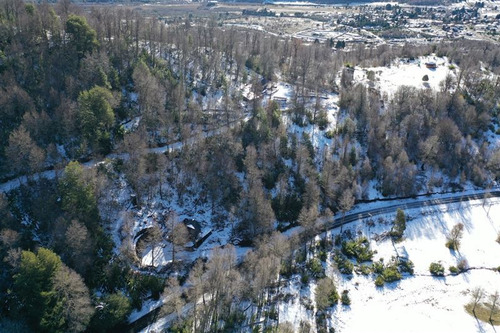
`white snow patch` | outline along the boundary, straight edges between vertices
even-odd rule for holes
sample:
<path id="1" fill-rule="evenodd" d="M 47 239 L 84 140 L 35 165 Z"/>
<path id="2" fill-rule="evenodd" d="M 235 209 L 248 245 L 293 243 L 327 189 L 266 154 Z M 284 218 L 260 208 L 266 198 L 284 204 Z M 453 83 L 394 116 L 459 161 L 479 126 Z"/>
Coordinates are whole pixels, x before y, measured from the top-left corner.
<path id="1" fill-rule="evenodd" d="M 490 294 L 499 289 L 500 283 L 500 274 L 491 269 L 500 266 L 500 245 L 496 241 L 500 226 L 500 222 L 496 217 L 500 216 L 500 198 L 494 198 L 487 201 L 480 200 L 406 210 L 406 215 L 410 216 L 403 241 L 394 245 L 400 255 L 408 257 L 415 265 L 415 276 L 405 275 L 401 281 L 387 284 L 382 288 L 377 288 L 374 283 L 375 275 L 366 277 L 355 273 L 352 279 L 334 272 L 330 258 L 327 266 L 326 275 L 335 279 L 338 291 L 348 290 L 352 302 L 350 306 L 337 305 L 330 313 L 329 321 L 337 332 L 495 332 L 491 325 L 479 321 L 465 312 L 464 306 L 469 303 L 471 290 L 478 286 L 483 288 Z M 353 223 L 347 227 L 357 234 L 364 233 L 370 240 L 372 249 L 378 251 L 373 260 L 384 258 L 384 262 L 388 262 L 396 253 L 390 239 L 376 241 L 374 236 L 390 230 L 394 214 L 388 214 L 381 220 L 377 217 L 372 218 L 375 222 L 375 226 L 369 227 L 366 220 Z M 306 311 L 298 299 L 301 294 L 300 286 L 293 283 L 287 288 L 289 292 L 295 295 L 295 300 L 280 305 L 280 318 L 290 321 L 297 327 L 301 320 L 310 322 L 314 327 L 315 317 Z M 429 266 L 432 262 L 440 261 L 445 268 L 445 272 L 449 274 L 448 266 L 456 266 L 460 258 L 465 258 L 473 269 L 457 276 L 449 275 L 438 278 L 430 275 Z M 465 226 L 459 253 L 451 251 L 444 245 L 449 232 L 459 222 Z M 338 234 L 338 229 L 331 234 Z"/>
<path id="2" fill-rule="evenodd" d="M 382 67 L 362 68 L 356 67 L 354 73 L 354 80 L 369 85 L 373 85 L 379 89 L 383 95 L 387 94 L 390 98 L 400 86 L 410 86 L 423 89 L 428 88 L 439 90 L 441 81 L 445 80 L 447 75 L 456 76 L 458 69 L 456 65 L 454 69 L 450 69 L 451 64 L 447 57 L 439 57 L 431 55 L 426 57 L 420 57 L 415 60 L 398 60 L 388 67 Z M 369 71 L 375 72 L 375 80 L 370 82 L 366 76 Z M 433 62 L 438 66 L 434 69 L 427 68 L 425 64 Z M 422 78 L 427 75 L 429 80 L 425 82 Z"/>

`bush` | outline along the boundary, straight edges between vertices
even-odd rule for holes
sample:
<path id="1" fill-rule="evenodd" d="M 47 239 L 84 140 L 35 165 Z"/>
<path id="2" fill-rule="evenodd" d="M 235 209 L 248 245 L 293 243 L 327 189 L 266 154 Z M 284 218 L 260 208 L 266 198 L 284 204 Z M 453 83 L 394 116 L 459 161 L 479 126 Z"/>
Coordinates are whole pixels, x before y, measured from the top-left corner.
<path id="1" fill-rule="evenodd" d="M 371 261 L 373 257 L 374 252 L 370 250 L 369 246 L 369 242 L 366 237 L 362 237 L 356 240 L 347 241 L 342 243 L 342 251 L 346 256 L 350 258 L 355 258 L 359 262 Z"/>
<path id="2" fill-rule="evenodd" d="M 458 223 L 458 224 L 454 226 L 450 232 L 450 234 L 447 239 L 446 246 L 447 247 L 451 250 L 458 250 L 460 246 L 461 239 L 463 235 L 464 226 L 462 223 Z"/>
<path id="3" fill-rule="evenodd" d="M 348 290 L 344 290 L 342 293 L 341 299 L 341 303 L 344 305 L 345 305 L 349 306 L 351 303 L 350 296 L 349 298 Z"/>
<path id="4" fill-rule="evenodd" d="M 244 322 L 246 318 L 245 314 L 241 311 L 236 310 L 238 311 L 233 311 L 226 320 L 225 323 L 225 328 L 229 330 L 235 328 Z M 271 309 L 271 313 L 269 315 L 271 318 L 272 310 L 276 311 L 273 309 L 275 308 Z M 190 332 L 189 328 L 185 328 L 189 331 Z"/>
<path id="5" fill-rule="evenodd" d="M 340 272 L 340 273 L 350 275 L 352 274 L 354 266 L 352 262 L 343 255 L 337 250 L 335 253 L 333 258 Z"/>
<path id="6" fill-rule="evenodd" d="M 406 228 L 406 216 L 403 210 L 398 208 L 396 213 L 396 217 L 394 221 L 393 227 L 391 231 L 391 236 L 398 240 L 402 238 L 405 230 Z"/>
<path id="7" fill-rule="evenodd" d="M 381 287 L 383 286 L 385 282 L 382 276 L 380 274 L 375 280 L 375 284 L 377 287 Z"/>
<path id="8" fill-rule="evenodd" d="M 328 277 L 318 280 L 318 283 L 315 294 L 316 304 L 319 311 L 322 311 L 338 302 L 339 296 L 336 290 L 334 283 L 332 279 Z"/>
<path id="9" fill-rule="evenodd" d="M 191 320 L 187 319 L 185 320 L 176 322 L 170 327 L 169 332 L 172 333 L 187 333 L 189 332 L 189 328 L 192 324 Z"/>
<path id="10" fill-rule="evenodd" d="M 304 285 L 309 283 L 309 276 L 307 272 L 303 272 L 301 276 L 301 284 L 303 284 Z"/>
<path id="11" fill-rule="evenodd" d="M 363 275 L 369 275 L 372 271 L 371 267 L 367 265 L 360 265 L 358 270 L 356 271 Z"/>
<path id="12" fill-rule="evenodd" d="M 450 266 L 449 269 L 450 273 L 454 274 L 458 274 L 459 273 L 459 269 L 458 268 L 454 266 Z"/>
<path id="13" fill-rule="evenodd" d="M 401 279 L 402 278 L 401 274 L 397 268 L 396 266 L 392 266 L 392 265 L 385 268 L 382 274 L 382 276 L 385 282 L 393 282 Z"/>
<path id="14" fill-rule="evenodd" d="M 315 259 L 311 259 L 307 264 L 307 267 L 311 273 L 313 277 L 318 278 L 320 278 L 324 276 L 324 271 L 323 267 L 321 263 L 318 259 L 314 258 Z"/>
<path id="15" fill-rule="evenodd" d="M 429 269 L 430 273 L 434 276 L 444 276 L 444 268 L 441 263 L 434 262 L 432 264 L 431 262 Z"/>
<path id="16" fill-rule="evenodd" d="M 300 302 L 306 309 L 306 310 L 310 311 L 314 310 L 314 306 L 312 300 L 310 298 L 306 297 L 302 297 L 300 298 Z M 255 322 L 255 319 L 254 321 L 251 322 Z"/>
<path id="17" fill-rule="evenodd" d="M 299 250 L 295 258 L 296 263 L 299 264 L 304 263 L 306 260 L 306 255 L 305 251 Z"/>
<path id="18" fill-rule="evenodd" d="M 462 259 L 458 262 L 457 267 L 457 268 L 460 272 L 464 272 L 469 268 L 468 263 L 466 259 Z"/>
<path id="19" fill-rule="evenodd" d="M 320 130 L 325 130 L 329 123 L 327 114 L 324 110 L 320 110 L 320 111 L 316 118 L 316 122 Z"/>
<path id="20" fill-rule="evenodd" d="M 280 273 L 283 277 L 288 278 L 290 278 L 294 273 L 295 275 L 296 271 L 292 265 L 290 261 L 284 261 L 281 266 Z"/>
<path id="21" fill-rule="evenodd" d="M 333 246 L 333 242 L 331 240 L 327 239 L 321 239 L 319 243 L 319 248 L 324 251 L 326 251 L 331 250 Z"/>
<path id="22" fill-rule="evenodd" d="M 342 242 L 342 236 L 339 234 L 335 236 L 334 243 L 335 246 L 340 246 Z"/>
<path id="23" fill-rule="evenodd" d="M 268 315 L 269 318 L 273 320 L 277 320 L 278 318 L 278 313 L 275 307 L 272 307 L 269 312 Z"/>
<path id="24" fill-rule="evenodd" d="M 331 139 L 335 136 L 335 132 L 332 130 L 328 130 L 330 131 L 326 131 L 325 134 L 324 134 L 327 139 Z"/>
<path id="25" fill-rule="evenodd" d="M 400 271 L 412 275 L 414 274 L 414 265 L 412 261 L 408 259 L 401 259 L 399 263 L 399 267 Z"/>
<path id="26" fill-rule="evenodd" d="M 377 274 L 382 274 L 382 273 L 384 269 L 384 265 L 383 260 L 381 257 L 380 261 L 376 262 L 375 261 L 372 265 L 373 272 Z"/>

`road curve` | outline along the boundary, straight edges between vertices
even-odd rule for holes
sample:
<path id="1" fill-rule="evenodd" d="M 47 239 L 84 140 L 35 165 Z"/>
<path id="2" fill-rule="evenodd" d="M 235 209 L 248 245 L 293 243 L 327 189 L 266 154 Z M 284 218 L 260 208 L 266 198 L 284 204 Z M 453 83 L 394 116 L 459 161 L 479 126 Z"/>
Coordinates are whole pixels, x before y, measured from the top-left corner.
<path id="1" fill-rule="evenodd" d="M 245 123 L 250 119 L 250 115 L 244 113 L 244 116 L 238 119 L 214 129 L 200 132 L 182 141 L 173 142 L 160 147 L 150 148 L 146 148 L 146 153 L 161 154 L 163 153 L 177 151 L 181 149 L 185 146 L 190 146 L 201 140 L 217 135 L 221 134 L 233 128 L 242 122 Z M 64 169 L 53 170 L 51 165 L 48 170 L 43 171 L 30 175 L 23 175 L 13 179 L 8 180 L 0 184 L 0 193 L 2 192 L 6 193 L 16 188 L 20 187 L 23 182 L 27 184 L 28 177 L 32 179 L 52 179 L 58 176 L 62 175 Z M 87 168 L 91 168 L 107 159 L 129 159 L 129 153 L 112 153 L 98 160 L 91 160 L 81 164 Z"/>

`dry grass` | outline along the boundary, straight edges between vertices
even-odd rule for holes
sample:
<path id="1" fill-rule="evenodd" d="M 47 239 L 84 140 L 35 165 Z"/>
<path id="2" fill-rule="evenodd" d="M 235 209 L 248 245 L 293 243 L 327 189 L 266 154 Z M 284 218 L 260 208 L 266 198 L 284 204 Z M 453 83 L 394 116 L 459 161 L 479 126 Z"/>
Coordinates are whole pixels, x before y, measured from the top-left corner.
<path id="1" fill-rule="evenodd" d="M 489 304 L 481 303 L 476 306 L 475 311 L 475 315 L 473 312 L 473 305 L 474 304 L 470 303 L 465 306 L 465 310 L 471 315 L 484 322 L 489 323 L 490 323 L 489 319 L 490 315 L 490 309 Z M 496 326 L 500 326 L 500 309 L 497 308 L 494 312 L 492 318 L 491 324 Z"/>

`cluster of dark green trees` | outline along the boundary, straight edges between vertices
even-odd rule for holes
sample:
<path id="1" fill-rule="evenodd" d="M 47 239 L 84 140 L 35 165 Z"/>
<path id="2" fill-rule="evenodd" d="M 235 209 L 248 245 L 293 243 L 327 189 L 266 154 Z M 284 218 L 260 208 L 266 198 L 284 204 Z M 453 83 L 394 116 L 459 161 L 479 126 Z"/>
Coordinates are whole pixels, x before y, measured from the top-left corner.
<path id="1" fill-rule="evenodd" d="M 0 194 L 0 254 L 3 259 L 0 265 L 2 270 L 0 290 L 0 296 L 3 305 L 0 311 L 5 319 L 0 325 L 5 325 L 7 331 L 72 332 L 82 332 L 88 329 L 102 332 L 125 322 L 131 310 L 131 301 L 123 293 L 125 280 L 121 287 L 117 279 L 124 279 L 136 285 L 135 278 L 124 268 L 110 263 L 113 244 L 103 230 L 97 206 L 94 184 L 87 178 L 81 165 L 73 161 L 66 167 L 64 175 L 57 183 L 42 181 L 31 186 L 24 186 L 8 195 Z M 99 289 L 105 291 L 99 298 L 94 292 Z"/>

